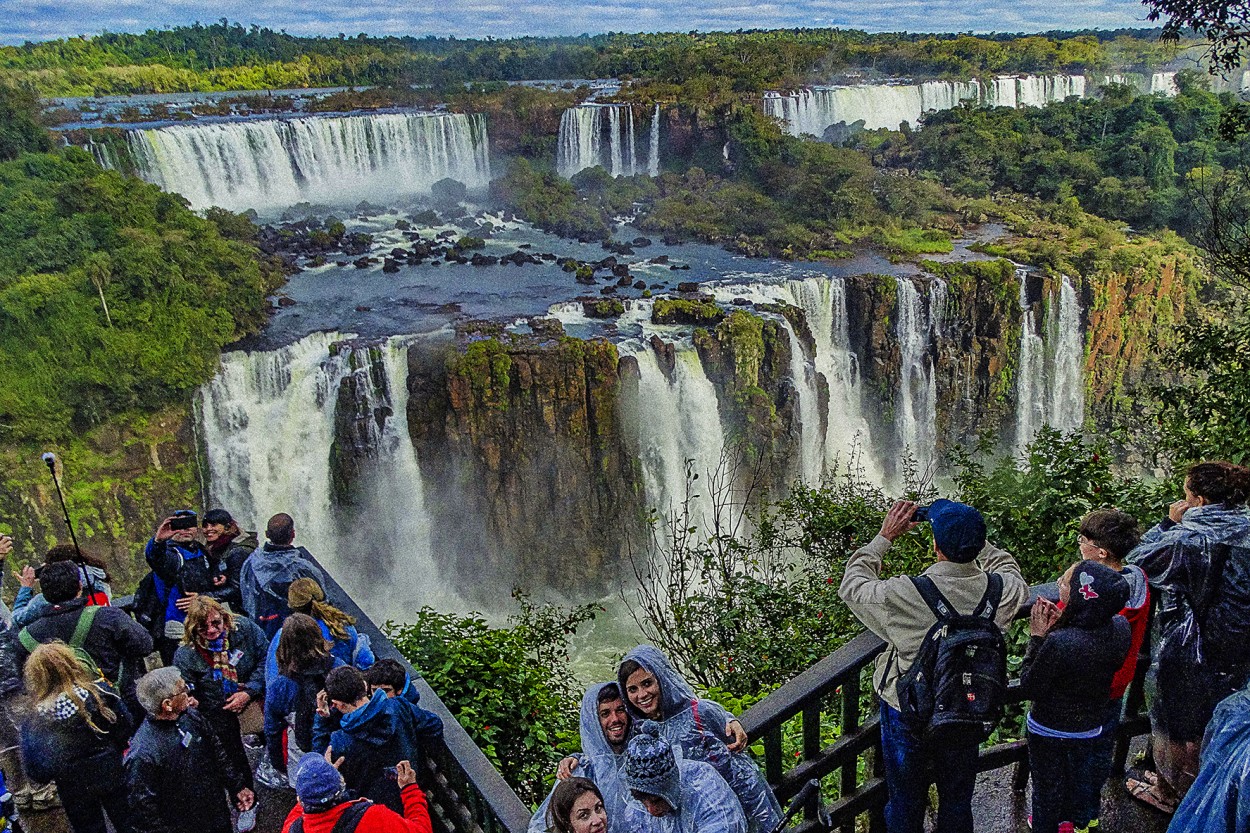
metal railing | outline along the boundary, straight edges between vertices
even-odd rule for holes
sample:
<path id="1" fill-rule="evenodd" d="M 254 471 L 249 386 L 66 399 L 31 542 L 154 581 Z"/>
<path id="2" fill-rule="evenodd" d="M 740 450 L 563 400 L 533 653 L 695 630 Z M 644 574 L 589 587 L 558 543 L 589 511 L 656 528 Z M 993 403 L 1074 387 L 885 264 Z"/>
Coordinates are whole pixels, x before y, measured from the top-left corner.
<path id="1" fill-rule="evenodd" d="M 773 692 L 741 716 L 740 721 L 751 738 L 763 738 L 765 775 L 783 804 L 797 794 L 809 779 L 820 779 L 824 796 L 833 798 L 821 807 L 819 796 L 809 803 L 796 833 L 817 833 L 832 829 L 854 833 L 858 821 L 865 816 L 871 833 L 885 833 L 884 808 L 887 799 L 876 697 L 871 688 L 871 663 L 885 648 L 885 642 L 866 631 Z M 1143 681 L 1150 662 L 1150 641 L 1147 637 L 1139 651 L 1136 675 L 1125 697 L 1125 712 L 1117 733 L 1114 756 L 1114 772 L 1123 773 L 1132 737 L 1150 732 L 1148 717 L 1143 714 Z M 1027 741 L 1022 738 L 983 747 L 980 752 L 979 772 L 1015 764 L 1014 787 L 1023 790 L 1028 776 Z M 1021 702 L 1018 680 L 1010 682 L 1009 703 Z M 1034 595 L 1047 595 L 1051 585 L 1034 588 Z M 787 734 L 796 750 L 784 749 Z M 1018 619 L 1028 615 L 1028 604 L 1018 612 Z M 836 738 L 826 746 L 822 739 L 830 734 Z"/>

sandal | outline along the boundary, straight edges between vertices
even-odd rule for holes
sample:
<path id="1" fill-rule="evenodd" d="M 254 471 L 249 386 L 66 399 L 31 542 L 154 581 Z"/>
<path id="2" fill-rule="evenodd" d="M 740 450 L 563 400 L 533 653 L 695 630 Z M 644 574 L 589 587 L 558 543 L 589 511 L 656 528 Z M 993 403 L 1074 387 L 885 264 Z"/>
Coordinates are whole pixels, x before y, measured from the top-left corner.
<path id="1" fill-rule="evenodd" d="M 1132 797 L 1164 813 L 1171 815 L 1175 813 L 1177 806 L 1177 802 L 1162 795 L 1159 789 L 1158 783 L 1151 783 L 1144 774 L 1141 778 L 1133 777 L 1126 779 L 1125 784 L 1126 789 Z"/>

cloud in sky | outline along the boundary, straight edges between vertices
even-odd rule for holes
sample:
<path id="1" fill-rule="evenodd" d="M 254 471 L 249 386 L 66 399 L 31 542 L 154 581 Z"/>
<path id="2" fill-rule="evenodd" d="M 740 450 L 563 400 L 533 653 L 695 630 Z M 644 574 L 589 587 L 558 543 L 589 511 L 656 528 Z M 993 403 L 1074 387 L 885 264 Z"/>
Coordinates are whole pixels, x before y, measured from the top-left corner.
<path id="1" fill-rule="evenodd" d="M 1136 0 L 1021 0 L 1009 3 L 981 0 L 783 0 L 755 3 L 738 0 L 640 0 L 638 4 L 565 0 L 519 3 L 502 0 L 443 0 L 436 4 L 418 4 L 402 0 L 359 0 L 345 4 L 323 4 L 297 0 L 222 0 L 210 7 L 199 0 L 60 0 L 56 3 L 0 0 L 0 43 L 18 43 L 110 31 L 139 31 L 227 18 L 248 25 L 254 23 L 298 35 L 381 34 L 475 37 L 523 35 L 570 35 L 606 32 L 717 30 L 746 28 L 837 27 L 884 31 L 943 32 L 957 31 L 1016 32 L 1062 29 L 1145 26 L 1145 8 Z"/>

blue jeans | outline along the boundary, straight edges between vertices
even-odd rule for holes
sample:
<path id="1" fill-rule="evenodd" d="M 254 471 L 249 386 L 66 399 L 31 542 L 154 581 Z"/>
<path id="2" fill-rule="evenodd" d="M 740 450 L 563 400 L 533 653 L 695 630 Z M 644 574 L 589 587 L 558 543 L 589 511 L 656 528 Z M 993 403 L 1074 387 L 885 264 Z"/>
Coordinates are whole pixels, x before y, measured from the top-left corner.
<path id="1" fill-rule="evenodd" d="M 1032 810 L 1033 830 L 1037 833 L 1055 833 L 1060 822 L 1071 821 L 1078 827 L 1085 826 L 1096 816 L 1102 783 L 1097 780 L 1098 767 L 1096 761 L 1100 747 L 1100 738 L 1082 739 L 1048 738 L 1029 732 L 1028 737 L 1030 767 L 1032 780 Z"/>
<path id="2" fill-rule="evenodd" d="M 929 783 L 936 783 L 939 801 L 935 833 L 973 833 L 973 819 L 971 807 L 977 772 L 979 743 L 970 743 L 937 745 L 926 742 L 905 726 L 898 711 L 882 701 L 880 723 L 888 798 L 885 810 L 886 829 L 891 833 L 922 833 Z"/>

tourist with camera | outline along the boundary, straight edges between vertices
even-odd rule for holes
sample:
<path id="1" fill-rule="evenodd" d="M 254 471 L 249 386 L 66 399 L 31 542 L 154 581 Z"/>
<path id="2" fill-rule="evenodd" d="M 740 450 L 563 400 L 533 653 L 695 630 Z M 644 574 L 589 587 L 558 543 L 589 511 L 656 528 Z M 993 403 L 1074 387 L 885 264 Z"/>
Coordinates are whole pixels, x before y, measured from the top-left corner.
<path id="1" fill-rule="evenodd" d="M 151 573 L 151 593 L 155 600 L 152 615 L 152 629 L 163 663 L 169 665 L 184 635 L 186 612 L 192 600 L 200 594 L 216 597 L 229 595 L 224 564 L 212 558 L 198 537 L 199 519 L 193 510 L 179 510 L 171 516 L 164 519 L 145 547 L 145 558 Z"/>
<path id="2" fill-rule="evenodd" d="M 80 551 L 74 544 L 56 544 L 47 553 L 42 566 L 37 568 L 27 565 L 16 575 L 20 586 L 13 603 L 12 612 L 12 621 L 15 626 L 22 627 L 37 619 L 49 605 L 43 593 L 35 593 L 34 586 L 42 572 L 48 565 L 59 562 L 72 562 L 78 567 L 87 605 L 108 605 L 111 600 L 110 578 L 104 561 L 90 552 Z"/>
<path id="3" fill-rule="evenodd" d="M 400 760 L 393 768 L 393 776 L 403 802 L 402 815 L 389 808 L 364 799 L 352 799 L 338 767 L 342 765 L 342 758 L 332 762 L 322 755 L 307 753 L 293 767 L 293 780 L 298 801 L 283 824 L 283 833 L 335 833 L 339 831 L 353 831 L 357 833 L 431 833 L 432 826 L 425 794 L 417 783 L 416 772 L 408 760 Z"/>
<path id="4" fill-rule="evenodd" d="M 236 613 L 243 613 L 240 582 L 243 565 L 257 546 L 256 533 L 242 531 L 233 517 L 226 509 L 214 508 L 204 513 L 201 524 L 205 547 L 209 555 L 224 571 L 223 575 L 214 578 L 219 587 L 214 596 Z"/>
<path id="5" fill-rule="evenodd" d="M 1013 556 L 987 542 L 985 520 L 974 507 L 942 499 L 923 509 L 913 501 L 899 500 L 889 509 L 878 535 L 849 558 L 838 594 L 866 628 L 888 643 L 877 659 L 873 685 L 881 701 L 881 730 L 887 789 L 886 825 L 890 833 L 922 833 L 929 784 L 935 779 L 940 797 L 936 833 L 972 833 L 972 801 L 979 743 L 985 738 L 984 722 L 1002 709 L 1000 685 L 1005 688 L 1005 649 L 1001 636 L 1030 591 Z M 952 654 L 941 650 L 940 611 L 944 621 L 967 625 L 966 635 L 985 649 L 978 654 L 993 661 L 994 668 L 979 669 L 961 698 L 967 709 L 953 703 L 949 713 L 959 718 L 942 727 L 934 722 L 933 692 L 922 683 L 955 671 Z M 935 562 L 919 576 L 882 577 L 884 558 L 894 541 L 927 520 L 933 532 Z M 912 667 L 930 672 L 922 680 Z"/>

